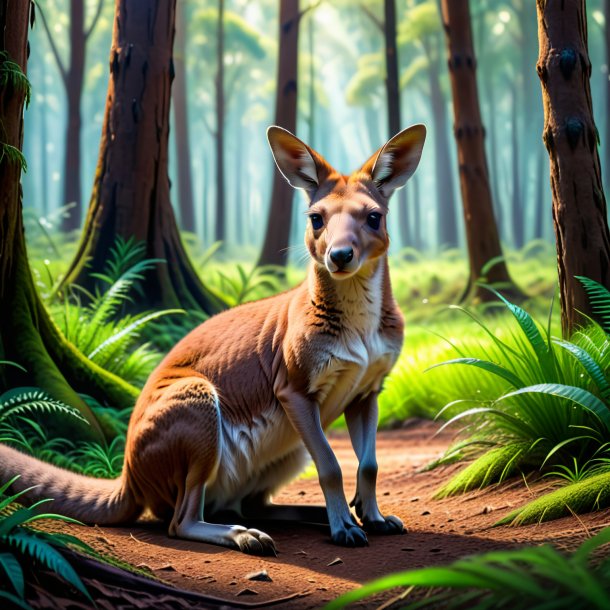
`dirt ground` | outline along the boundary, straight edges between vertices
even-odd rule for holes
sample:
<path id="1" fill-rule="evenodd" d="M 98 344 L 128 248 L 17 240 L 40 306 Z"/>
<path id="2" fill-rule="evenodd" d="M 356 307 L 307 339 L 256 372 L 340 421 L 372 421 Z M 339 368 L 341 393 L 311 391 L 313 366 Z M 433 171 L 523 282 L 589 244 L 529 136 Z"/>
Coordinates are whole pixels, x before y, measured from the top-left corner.
<path id="1" fill-rule="evenodd" d="M 378 494 L 381 512 L 398 515 L 406 524 L 409 532 L 403 536 L 369 537 L 370 546 L 356 549 L 341 548 L 331 544 L 325 527 L 296 524 L 254 524 L 274 538 L 279 554 L 277 558 L 259 558 L 208 545 L 168 538 L 161 524 L 151 521 L 124 528 L 70 526 L 69 530 L 99 550 L 147 570 L 176 587 L 226 599 L 227 608 L 247 603 L 262 607 L 280 598 L 274 607 L 296 610 L 314 609 L 362 583 L 385 574 L 422 566 L 446 563 L 469 554 L 547 541 L 563 548 L 571 548 L 587 535 L 610 523 L 610 511 L 563 519 L 550 523 L 517 528 L 509 527 L 490 528 L 499 518 L 549 487 L 549 480 L 533 481 L 513 480 L 502 486 L 440 501 L 432 500 L 433 492 L 461 466 L 453 465 L 422 473 L 422 467 L 441 454 L 451 441 L 451 434 L 434 435 L 438 427 L 430 422 L 408 422 L 403 429 L 378 433 L 378 459 L 379 465 Z M 346 494 L 350 499 L 354 491 L 357 463 L 346 433 L 332 433 L 331 443 L 343 468 Z M 275 500 L 279 503 L 322 503 L 322 494 L 316 479 L 300 479 L 285 488 Z M 389 592 L 357 608 L 377 607 L 397 593 Z M 250 580 L 248 576 L 261 571 L 267 571 L 270 581 Z M 196 603 L 187 607 L 206 607 Z"/>

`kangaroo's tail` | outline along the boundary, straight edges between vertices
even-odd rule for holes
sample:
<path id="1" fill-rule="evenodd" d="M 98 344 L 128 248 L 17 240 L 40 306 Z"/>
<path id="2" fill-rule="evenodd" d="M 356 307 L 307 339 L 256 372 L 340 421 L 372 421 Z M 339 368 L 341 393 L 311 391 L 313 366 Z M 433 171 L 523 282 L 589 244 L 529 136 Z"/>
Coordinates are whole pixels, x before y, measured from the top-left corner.
<path id="1" fill-rule="evenodd" d="M 89 523 L 112 525 L 132 520 L 140 514 L 142 508 L 138 503 L 124 476 L 113 480 L 86 477 L 46 463 L 7 446 L 0 444 L 0 485 L 20 475 L 11 488 L 14 493 L 36 486 L 19 499 L 31 503 L 43 499 L 53 500 L 44 504 L 44 512 L 54 512 Z"/>

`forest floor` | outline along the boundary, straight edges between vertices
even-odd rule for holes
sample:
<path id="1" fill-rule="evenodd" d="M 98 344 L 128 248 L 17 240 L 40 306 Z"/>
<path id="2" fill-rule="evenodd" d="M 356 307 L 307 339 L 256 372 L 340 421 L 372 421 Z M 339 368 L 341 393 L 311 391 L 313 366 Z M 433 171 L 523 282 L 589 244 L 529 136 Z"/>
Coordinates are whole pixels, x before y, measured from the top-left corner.
<path id="1" fill-rule="evenodd" d="M 461 465 L 451 465 L 422 473 L 421 468 L 441 455 L 451 442 L 452 434 L 444 433 L 434 436 L 439 426 L 431 422 L 410 419 L 401 430 L 379 432 L 377 448 L 379 467 L 378 494 L 381 512 L 398 515 L 408 527 L 408 534 L 391 537 L 369 537 L 370 546 L 356 549 L 338 547 L 331 544 L 325 527 L 296 524 L 254 524 L 273 536 L 279 553 L 277 558 L 255 557 L 213 546 L 168 538 L 162 524 L 144 520 L 131 527 L 93 527 L 62 525 L 61 529 L 74 534 L 101 552 L 140 567 L 174 587 L 226 599 L 225 607 L 264 607 L 279 599 L 274 607 L 298 610 L 321 608 L 325 603 L 362 583 L 389 573 L 424 566 L 444 564 L 467 555 L 497 549 L 550 542 L 559 548 L 570 549 L 601 527 L 610 524 L 610 510 L 524 527 L 490 527 L 508 512 L 549 488 L 551 481 L 516 478 L 502 485 L 439 501 L 431 499 L 434 493 Z M 110 597 L 114 601 L 98 603 L 99 607 L 205 608 L 219 606 L 194 599 L 173 603 L 166 595 L 164 604 L 142 594 L 137 605 L 128 604 L 135 594 L 122 596 L 120 590 L 104 587 L 88 576 L 84 581 L 98 595 Z M 357 464 L 347 434 L 333 431 L 330 441 L 343 468 L 347 497 L 352 498 Z M 316 478 L 295 480 L 274 499 L 279 503 L 322 503 L 322 495 Z M 375 608 L 397 594 L 391 590 L 353 608 Z M 247 575 L 265 570 L 271 581 L 250 580 Z M 38 600 L 48 607 L 50 598 Z"/>

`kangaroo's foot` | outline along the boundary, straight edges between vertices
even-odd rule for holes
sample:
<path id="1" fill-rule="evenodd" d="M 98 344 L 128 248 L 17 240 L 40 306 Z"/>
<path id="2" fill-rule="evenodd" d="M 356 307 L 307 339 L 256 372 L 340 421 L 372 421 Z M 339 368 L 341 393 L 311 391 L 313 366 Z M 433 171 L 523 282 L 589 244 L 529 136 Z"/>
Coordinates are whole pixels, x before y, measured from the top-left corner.
<path id="1" fill-rule="evenodd" d="M 406 533 L 407 531 L 402 522 L 398 517 L 391 515 L 386 516 L 382 515 L 376 507 L 376 501 L 374 504 L 374 509 L 369 508 L 369 514 L 364 514 L 363 503 L 358 492 L 349 505 L 355 507 L 356 513 L 361 520 L 363 529 L 369 534 L 378 535 L 393 535 Z"/>
<path id="2" fill-rule="evenodd" d="M 213 544 L 235 549 L 251 555 L 268 555 L 277 556 L 277 550 L 271 537 L 258 529 L 248 529 L 242 526 L 214 524 L 201 521 L 183 522 L 174 529 L 174 535 L 180 538 Z"/>

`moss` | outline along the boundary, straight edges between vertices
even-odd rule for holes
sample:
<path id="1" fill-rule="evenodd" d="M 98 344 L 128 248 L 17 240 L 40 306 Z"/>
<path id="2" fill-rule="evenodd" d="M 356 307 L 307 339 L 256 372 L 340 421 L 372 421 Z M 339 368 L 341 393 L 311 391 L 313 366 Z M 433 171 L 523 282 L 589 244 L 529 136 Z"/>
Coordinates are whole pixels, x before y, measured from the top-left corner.
<path id="1" fill-rule="evenodd" d="M 579 514 L 601 509 L 610 506 L 610 472 L 605 472 L 561 488 L 543 496 L 512 512 L 495 525 L 524 525 L 548 521 L 575 514 Z"/>
<path id="2" fill-rule="evenodd" d="M 492 448 L 454 476 L 450 481 L 437 491 L 434 497 L 439 499 L 481 488 L 494 483 L 502 481 L 512 474 L 526 456 L 526 450 L 530 445 L 526 443 Z"/>

